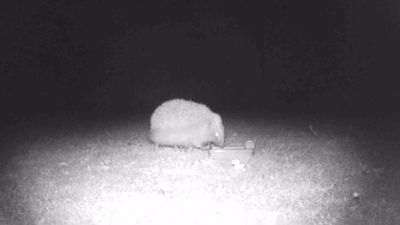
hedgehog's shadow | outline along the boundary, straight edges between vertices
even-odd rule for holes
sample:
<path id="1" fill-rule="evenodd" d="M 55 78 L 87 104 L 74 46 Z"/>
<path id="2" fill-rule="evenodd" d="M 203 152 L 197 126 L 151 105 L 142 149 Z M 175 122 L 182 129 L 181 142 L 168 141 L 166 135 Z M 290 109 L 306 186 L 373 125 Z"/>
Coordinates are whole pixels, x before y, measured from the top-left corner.
<path id="1" fill-rule="evenodd" d="M 189 153 L 195 150 L 207 151 L 207 152 L 209 159 L 211 155 L 210 152 L 214 145 L 212 142 L 201 143 L 201 147 L 191 146 L 172 145 L 162 145 L 153 143 L 153 150 L 158 153 L 162 151 L 163 148 L 167 149 L 171 149 L 175 151 L 186 152 L 184 153 Z"/>

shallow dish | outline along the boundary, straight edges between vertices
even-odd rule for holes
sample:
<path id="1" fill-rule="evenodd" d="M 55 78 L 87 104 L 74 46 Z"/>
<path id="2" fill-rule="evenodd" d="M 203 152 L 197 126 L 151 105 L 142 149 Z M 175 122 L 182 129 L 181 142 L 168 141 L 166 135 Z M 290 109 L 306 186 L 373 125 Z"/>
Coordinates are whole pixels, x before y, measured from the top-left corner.
<path id="1" fill-rule="evenodd" d="M 226 146 L 223 148 L 221 148 L 213 146 L 209 152 L 210 158 L 215 160 L 218 161 L 222 161 L 226 163 L 232 164 L 235 162 L 239 162 L 243 164 L 246 164 L 255 153 L 255 144 L 249 145 L 246 141 L 246 145 L 240 146 Z"/>

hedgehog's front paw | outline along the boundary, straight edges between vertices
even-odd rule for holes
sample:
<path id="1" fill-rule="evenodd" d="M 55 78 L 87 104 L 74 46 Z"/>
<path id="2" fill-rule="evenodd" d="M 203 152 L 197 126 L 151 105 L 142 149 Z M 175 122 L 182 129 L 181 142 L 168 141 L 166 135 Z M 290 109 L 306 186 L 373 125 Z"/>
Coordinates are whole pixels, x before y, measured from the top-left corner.
<path id="1" fill-rule="evenodd" d="M 154 144 L 154 152 L 160 152 L 159 145 L 158 144 Z"/>
<path id="2" fill-rule="evenodd" d="M 201 149 L 206 150 L 211 150 L 212 148 L 212 144 L 209 142 L 205 142 L 207 143 L 202 143 L 201 148 Z"/>

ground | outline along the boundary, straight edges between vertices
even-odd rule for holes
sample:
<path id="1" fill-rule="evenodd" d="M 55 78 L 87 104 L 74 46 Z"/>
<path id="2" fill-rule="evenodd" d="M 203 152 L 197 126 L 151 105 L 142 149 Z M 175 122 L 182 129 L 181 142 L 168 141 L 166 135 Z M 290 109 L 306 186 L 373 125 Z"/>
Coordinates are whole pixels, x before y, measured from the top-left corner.
<path id="1" fill-rule="evenodd" d="M 97 120 L 88 116 L 64 115 L 24 122 L 1 130 L 2 141 L 1 146 L 2 152 L 0 184 L 0 224 L 81 224 L 112 225 L 141 224 L 232 224 L 264 225 L 353 224 L 400 224 L 400 172 L 397 152 L 400 142 L 396 138 L 397 133 L 392 121 L 349 118 L 341 118 L 258 115 L 223 115 L 227 137 L 226 145 L 242 144 L 249 139 L 256 140 L 256 152 L 253 157 L 238 164 L 218 158 L 209 158 L 207 152 L 196 150 L 188 152 L 177 149 L 165 148 L 156 153 L 147 137 L 150 119 L 146 116 L 123 116 Z"/>

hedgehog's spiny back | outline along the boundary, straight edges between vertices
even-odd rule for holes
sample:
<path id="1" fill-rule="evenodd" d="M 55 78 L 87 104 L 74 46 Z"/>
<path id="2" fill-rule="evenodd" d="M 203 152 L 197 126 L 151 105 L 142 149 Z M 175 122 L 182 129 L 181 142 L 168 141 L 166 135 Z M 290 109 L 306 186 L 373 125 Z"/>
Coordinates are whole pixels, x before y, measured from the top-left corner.
<path id="1" fill-rule="evenodd" d="M 163 103 L 155 110 L 151 117 L 151 129 L 157 129 L 162 128 L 162 129 L 174 127 L 185 127 L 185 126 L 198 123 L 200 121 L 204 121 L 209 120 L 209 118 L 212 113 L 210 109 L 206 106 L 202 104 L 189 101 L 181 99 L 174 99 Z"/>

